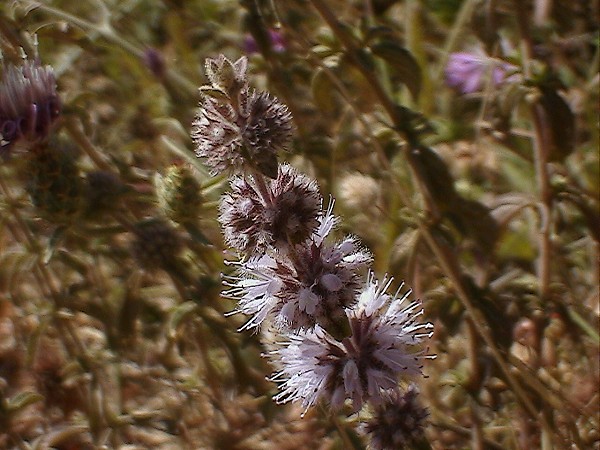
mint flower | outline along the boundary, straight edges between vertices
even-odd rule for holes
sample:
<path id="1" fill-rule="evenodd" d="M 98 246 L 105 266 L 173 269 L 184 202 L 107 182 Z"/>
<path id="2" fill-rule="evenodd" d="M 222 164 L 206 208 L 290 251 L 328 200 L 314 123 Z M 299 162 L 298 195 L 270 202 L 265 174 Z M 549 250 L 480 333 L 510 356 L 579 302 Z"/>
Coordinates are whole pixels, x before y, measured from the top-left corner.
<path id="1" fill-rule="evenodd" d="M 357 292 L 360 288 L 360 272 L 365 271 L 372 258 L 370 254 L 360 248 L 356 239 L 351 236 L 333 245 L 323 241 L 333 227 L 335 222 L 330 210 L 321 217 L 319 226 L 311 238 L 296 246 L 287 254 L 276 253 L 273 257 L 267 255 L 238 263 L 238 275 L 231 278 L 225 283 L 232 288 L 225 292 L 225 295 L 238 301 L 237 311 L 253 317 L 241 329 L 257 327 L 270 315 L 278 327 L 295 329 L 312 327 L 318 323 L 325 328 L 335 325 L 340 318 L 345 319 L 344 308 L 351 306 L 355 301 Z"/>
<path id="2" fill-rule="evenodd" d="M 399 296 L 385 293 L 391 282 L 384 279 L 381 285 L 371 276 L 355 307 L 346 311 L 351 330 L 351 336 L 338 341 L 320 326 L 291 333 L 269 355 L 279 370 L 271 379 L 280 384 L 281 392 L 274 397 L 277 402 L 301 401 L 305 411 L 320 400 L 324 400 L 334 409 L 340 409 L 346 400 L 350 401 L 354 411 L 358 411 L 367 400 L 376 405 L 385 400 L 388 391 L 396 388 L 399 376 L 421 375 L 421 361 L 428 357 L 419 345 L 432 335 L 432 324 L 418 321 L 423 312 L 420 301 L 406 303 L 411 291 Z"/>
<path id="3" fill-rule="evenodd" d="M 207 59 L 206 72 L 211 85 L 200 89 L 204 93 L 192 130 L 192 137 L 196 147 L 196 156 L 204 158 L 213 175 L 227 171 L 232 172 L 257 171 L 271 178 L 277 178 L 277 151 L 288 149 L 294 129 L 291 114 L 286 106 L 266 92 L 249 91 L 246 75 L 247 59 L 244 57 L 233 63 L 222 56 L 216 59 Z"/>

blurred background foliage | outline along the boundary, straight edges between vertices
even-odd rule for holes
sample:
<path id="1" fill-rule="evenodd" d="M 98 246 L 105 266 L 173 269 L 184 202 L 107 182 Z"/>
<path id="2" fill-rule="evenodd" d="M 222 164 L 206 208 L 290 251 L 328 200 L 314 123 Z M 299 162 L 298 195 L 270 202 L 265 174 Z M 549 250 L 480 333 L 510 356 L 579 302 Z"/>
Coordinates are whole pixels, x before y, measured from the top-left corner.
<path id="1" fill-rule="evenodd" d="M 363 448 L 352 429 L 357 417 L 330 419 L 323 409 L 301 419 L 298 407 L 274 405 L 270 397 L 275 392 L 257 335 L 236 333 L 244 318 L 223 316 L 235 306 L 220 297 L 221 273 L 233 270 L 222 261 L 234 257 L 224 246 L 216 217 L 219 196 L 228 186 L 223 177 L 211 178 L 193 153 L 189 131 L 204 79 L 203 61 L 222 53 L 233 60 L 248 54 L 252 84 L 279 97 L 292 111 L 297 131 L 292 152 L 284 157 L 318 182 L 324 195 L 334 195 L 343 233 L 355 233 L 374 254 L 376 272 L 408 282 L 436 327 L 430 351 L 439 355 L 424 370 L 430 376 L 420 384 L 422 402 L 430 411 L 427 437 L 434 449 L 600 449 L 598 365 L 599 270 L 598 1 L 422 0 L 239 0 L 17 0 L 0 4 L 0 42 L 4 67 L 22 64 L 23 55 L 54 67 L 63 113 L 47 145 L 53 156 L 15 145 L 0 164 L 0 448 L 324 449 Z M 456 52 L 474 55 L 479 76 L 475 90 L 448 81 L 473 74 L 450 73 Z M 497 83 L 492 71 L 502 66 L 503 79 Z"/>

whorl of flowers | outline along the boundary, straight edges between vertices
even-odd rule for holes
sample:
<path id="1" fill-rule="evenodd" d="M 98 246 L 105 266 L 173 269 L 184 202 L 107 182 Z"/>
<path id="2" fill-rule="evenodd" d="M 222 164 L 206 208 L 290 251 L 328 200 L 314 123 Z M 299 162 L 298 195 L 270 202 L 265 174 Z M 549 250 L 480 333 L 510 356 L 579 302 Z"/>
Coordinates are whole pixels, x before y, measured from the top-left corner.
<path id="1" fill-rule="evenodd" d="M 372 418 L 361 426 L 361 431 L 369 437 L 369 448 L 376 450 L 402 449 L 409 448 L 424 437 L 424 425 L 429 412 L 418 404 L 418 389 L 415 384 L 411 384 L 404 392 L 397 389 L 386 392 L 381 403 L 373 408 Z"/>
<path id="2" fill-rule="evenodd" d="M 253 169 L 271 178 L 277 178 L 277 152 L 282 149 L 287 149 L 291 141 L 293 130 L 291 115 L 287 107 L 267 93 L 250 91 L 248 86 L 246 73 L 247 59 L 243 57 L 233 63 L 222 56 L 220 58 L 207 60 L 207 75 L 211 84 L 204 89 L 199 111 L 193 124 L 192 137 L 196 146 L 196 155 L 203 158 L 213 174 L 229 171 L 242 172 Z"/>
<path id="3" fill-rule="evenodd" d="M 420 302 L 416 301 L 404 304 L 410 295 L 410 291 L 401 296 L 387 294 L 391 280 L 380 285 L 371 276 L 354 308 L 346 310 L 351 330 L 350 336 L 339 340 L 319 326 L 287 335 L 287 340 L 279 344 L 279 348 L 271 352 L 270 356 L 280 369 L 271 379 L 280 383 L 281 392 L 274 399 L 279 402 L 300 401 L 306 410 L 320 400 L 324 400 L 334 409 L 338 409 L 349 399 L 355 412 L 359 410 L 367 400 L 376 405 L 384 400 L 387 392 L 396 388 L 400 375 L 422 374 L 422 360 L 428 357 L 418 345 L 431 335 L 432 324 L 419 322 L 419 317 L 423 312 Z"/>
<path id="4" fill-rule="evenodd" d="M 301 244 L 294 246 L 293 250 L 286 255 L 264 256 L 239 263 L 238 275 L 231 278 L 228 283 L 231 289 L 224 294 L 239 301 L 237 311 L 252 316 L 242 329 L 258 327 L 269 315 L 279 327 L 295 329 L 312 327 L 317 323 L 324 327 L 334 326 L 339 319 L 344 317 L 344 308 L 351 306 L 356 300 L 356 295 L 361 286 L 360 273 L 366 270 L 371 260 L 371 255 L 360 248 L 356 239 L 352 237 L 348 237 L 340 242 L 333 244 L 323 241 L 335 222 L 330 210 L 320 218 L 320 226 L 311 237 Z"/>
<path id="5" fill-rule="evenodd" d="M 192 132 L 198 156 L 203 157 L 213 173 L 234 172 L 230 192 L 223 195 L 219 218 L 224 230 L 225 242 L 240 253 L 241 260 L 231 263 L 237 271 L 224 277 L 228 289 L 222 296 L 238 301 L 233 313 L 242 313 L 250 318 L 240 329 L 262 330 L 269 358 L 277 370 L 271 379 L 279 384 L 281 390 L 274 398 L 279 403 L 300 401 L 305 410 L 322 400 L 335 410 L 347 405 L 357 412 L 365 403 L 383 404 L 397 388 L 401 376 L 421 375 L 422 361 L 429 356 L 420 344 L 431 335 L 432 324 L 421 322 L 423 310 L 419 301 L 407 301 L 410 291 L 402 295 L 386 293 L 392 283 L 385 278 L 381 285 L 371 276 L 364 282 L 373 256 L 362 248 L 356 238 L 349 236 L 337 242 L 330 236 L 338 222 L 333 213 L 333 199 L 325 212 L 316 183 L 287 165 L 277 165 L 277 152 L 289 145 L 293 128 L 287 107 L 265 93 L 250 92 L 246 75 L 247 61 L 244 57 L 233 63 L 222 57 L 207 60 L 206 68 L 210 85 L 200 89 L 204 95 Z"/>
<path id="6" fill-rule="evenodd" d="M 322 199 L 315 182 L 303 175 L 287 164 L 279 166 L 278 177 L 264 185 L 252 176 L 243 177 L 237 176 L 231 182 L 231 192 L 225 194 L 220 205 L 220 221 L 223 227 L 226 243 L 246 255 L 259 255 L 265 253 L 270 247 L 284 252 L 288 247 L 302 242 L 309 238 L 318 226 L 318 217 L 321 207 Z"/>
<path id="7" fill-rule="evenodd" d="M 53 70 L 50 66 L 42 66 L 36 61 L 25 60 L 21 66 L 8 65 L 4 67 L 0 84 L 0 133 L 1 137 L 0 152 L 20 140 L 31 142 L 36 142 L 47 138 L 52 125 L 60 113 L 60 100 L 56 91 L 56 82 Z"/>

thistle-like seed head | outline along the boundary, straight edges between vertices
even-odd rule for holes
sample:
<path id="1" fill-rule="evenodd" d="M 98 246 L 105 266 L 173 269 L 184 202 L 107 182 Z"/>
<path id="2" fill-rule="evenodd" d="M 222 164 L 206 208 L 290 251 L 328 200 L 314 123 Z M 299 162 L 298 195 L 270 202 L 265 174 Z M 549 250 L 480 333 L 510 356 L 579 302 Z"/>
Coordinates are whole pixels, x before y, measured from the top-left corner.
<path id="1" fill-rule="evenodd" d="M 237 177 L 231 183 L 232 191 L 224 195 L 220 208 L 221 213 L 219 219 L 222 224 L 227 244 L 248 256 L 263 254 L 270 247 L 280 251 L 286 251 L 290 245 L 298 244 L 306 240 L 318 227 L 318 217 L 322 201 L 316 183 L 298 172 L 289 165 L 281 165 L 277 178 L 269 182 L 266 193 L 261 191 L 253 177 Z"/>
<path id="2" fill-rule="evenodd" d="M 369 448 L 373 450 L 386 450 L 412 448 L 412 444 L 424 438 L 423 428 L 428 414 L 427 410 L 419 405 L 418 398 L 418 390 L 415 384 L 410 384 L 408 388 L 403 392 L 396 389 L 386 392 L 383 396 L 382 402 L 373 408 L 373 417 L 361 426 L 361 431 L 369 437 Z"/>
<path id="3" fill-rule="evenodd" d="M 288 149 L 294 130 L 288 108 L 267 93 L 258 93 L 254 92 L 246 98 L 246 95 L 241 95 L 242 100 L 237 111 L 232 105 L 215 98 L 206 96 L 201 102 L 200 109 L 193 125 L 192 136 L 196 146 L 196 156 L 204 158 L 212 174 L 228 171 L 245 172 L 252 168 L 271 178 L 277 178 L 277 151 Z"/>

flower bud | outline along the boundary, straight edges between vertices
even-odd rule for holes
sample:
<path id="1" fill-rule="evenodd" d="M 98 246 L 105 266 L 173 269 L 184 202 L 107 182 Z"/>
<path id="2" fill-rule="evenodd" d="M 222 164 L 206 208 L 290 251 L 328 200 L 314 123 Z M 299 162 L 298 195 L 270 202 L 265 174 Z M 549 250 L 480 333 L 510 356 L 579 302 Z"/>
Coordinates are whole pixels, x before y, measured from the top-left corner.
<path id="1" fill-rule="evenodd" d="M 211 84 L 214 89 L 221 90 L 225 92 L 232 98 L 247 87 L 248 82 L 246 73 L 248 61 L 246 57 L 241 57 L 234 64 L 222 54 L 217 58 L 207 58 L 205 64 L 205 73 Z"/>
<path id="2" fill-rule="evenodd" d="M 173 165 L 166 169 L 165 176 L 157 174 L 155 181 L 156 191 L 160 208 L 168 218 L 177 223 L 183 224 L 187 224 L 196 222 L 199 216 L 199 211 L 202 204 L 202 197 L 200 184 L 187 166 Z"/>
<path id="3" fill-rule="evenodd" d="M 135 238 L 132 244 L 132 252 L 136 260 L 141 267 L 148 270 L 161 269 L 167 270 L 173 268 L 177 263 L 179 254 L 183 247 L 182 242 L 176 230 L 163 221 L 158 219 L 152 219 L 147 221 L 136 224 L 134 231 Z"/>
<path id="4" fill-rule="evenodd" d="M 418 389 L 412 383 L 405 392 L 393 390 L 386 394 L 382 402 L 374 408 L 374 413 L 372 419 L 362 425 L 362 431 L 370 437 L 370 448 L 374 450 L 403 449 L 412 447 L 424 438 L 423 428 L 425 420 L 428 415 L 427 410 L 419 405 L 417 401 Z"/>
<path id="5" fill-rule="evenodd" d="M 62 148 L 53 148 L 44 146 L 41 150 L 35 153 L 29 163 L 28 172 L 29 182 L 27 188 L 33 204 L 37 209 L 41 216 L 52 222 L 61 224 L 70 223 L 81 210 L 83 197 L 83 187 L 74 156 Z"/>

